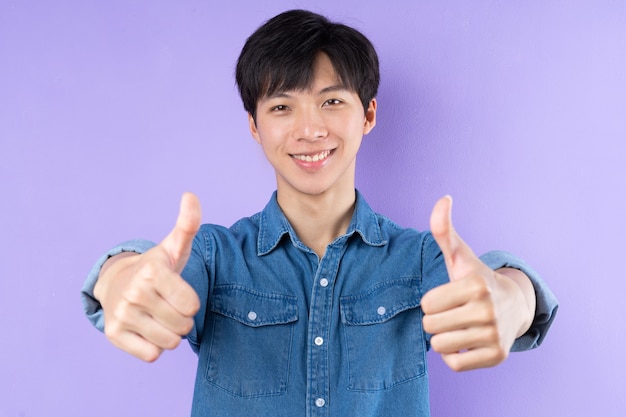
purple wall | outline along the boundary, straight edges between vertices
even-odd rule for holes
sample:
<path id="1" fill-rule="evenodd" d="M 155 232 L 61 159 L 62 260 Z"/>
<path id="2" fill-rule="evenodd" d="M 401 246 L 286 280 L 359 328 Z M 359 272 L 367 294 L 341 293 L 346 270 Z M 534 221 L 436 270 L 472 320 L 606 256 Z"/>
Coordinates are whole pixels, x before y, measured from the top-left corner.
<path id="1" fill-rule="evenodd" d="M 621 265 L 626 247 L 626 5 L 620 1 L 441 2 L 407 1 L 395 7 L 384 1 L 229 1 L 216 6 L 207 1 L 1 1 L 0 12 L 0 417 L 35 416 L 183 416 L 190 410 L 196 359 L 186 344 L 149 366 L 112 347 L 83 317 L 78 291 L 90 266 L 105 249 L 129 237 L 163 238 L 173 224 L 182 191 L 195 190 L 203 203 L 204 221 L 225 224 L 262 209 L 274 187 L 273 174 L 250 136 L 233 81 L 234 62 L 246 37 L 264 20 L 287 8 L 309 7 L 364 30 L 380 51 L 383 78 L 379 98 L 379 125 L 365 140 L 359 162 L 358 185 L 373 207 L 405 226 L 425 228 L 434 200 L 447 192 L 455 196 L 455 221 L 459 231 L 478 253 L 493 248 L 508 249 L 529 261 L 544 277 L 561 300 L 561 312 L 544 346 L 533 352 L 512 355 L 506 363 L 494 369 L 456 375 L 443 366 L 437 355 L 430 353 L 433 416 L 616 416 L 626 414 L 625 287 Z"/>

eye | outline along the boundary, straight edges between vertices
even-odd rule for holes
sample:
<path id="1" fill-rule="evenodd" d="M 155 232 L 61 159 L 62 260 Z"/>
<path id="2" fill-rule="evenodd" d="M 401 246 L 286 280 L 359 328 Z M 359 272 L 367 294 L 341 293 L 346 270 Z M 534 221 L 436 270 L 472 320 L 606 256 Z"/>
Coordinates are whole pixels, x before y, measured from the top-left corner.
<path id="1" fill-rule="evenodd" d="M 285 105 L 277 105 L 270 108 L 271 113 L 272 112 L 282 112 L 288 110 L 288 107 Z"/>
<path id="2" fill-rule="evenodd" d="M 328 99 L 330 100 L 326 100 L 323 105 L 326 106 L 330 106 L 337 105 L 342 103 L 342 101 L 338 99 Z"/>

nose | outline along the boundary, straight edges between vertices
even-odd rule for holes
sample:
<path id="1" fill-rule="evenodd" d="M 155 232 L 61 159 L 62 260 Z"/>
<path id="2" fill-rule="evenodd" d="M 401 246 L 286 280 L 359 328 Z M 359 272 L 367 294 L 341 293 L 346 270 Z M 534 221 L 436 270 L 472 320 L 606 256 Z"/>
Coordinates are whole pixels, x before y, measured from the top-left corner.
<path id="1" fill-rule="evenodd" d="M 327 137 L 328 133 L 327 126 L 323 117 L 318 109 L 301 109 L 297 113 L 296 118 L 295 139 L 302 141 L 315 141 Z"/>

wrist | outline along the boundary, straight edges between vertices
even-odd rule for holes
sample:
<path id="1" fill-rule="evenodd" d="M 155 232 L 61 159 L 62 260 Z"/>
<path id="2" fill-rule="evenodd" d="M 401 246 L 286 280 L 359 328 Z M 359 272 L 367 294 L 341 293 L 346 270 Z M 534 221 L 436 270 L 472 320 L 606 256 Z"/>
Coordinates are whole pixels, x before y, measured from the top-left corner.
<path id="1" fill-rule="evenodd" d="M 135 252 L 122 252 L 118 254 L 110 257 L 102 266 L 98 275 L 97 281 L 96 281 L 93 292 L 94 298 L 100 302 L 103 295 L 106 291 L 107 286 L 109 278 L 109 274 L 107 274 L 112 266 L 122 259 L 130 257 L 140 255 Z"/>
<path id="2" fill-rule="evenodd" d="M 536 306 L 536 298 L 533 284 L 525 273 L 517 269 L 511 268 L 501 268 L 496 271 L 505 277 L 510 284 L 509 287 L 512 292 L 511 297 L 515 298 L 519 297 L 519 300 L 517 309 L 520 313 L 520 325 L 516 335 L 516 339 L 520 337 L 528 331 L 534 319 Z"/>

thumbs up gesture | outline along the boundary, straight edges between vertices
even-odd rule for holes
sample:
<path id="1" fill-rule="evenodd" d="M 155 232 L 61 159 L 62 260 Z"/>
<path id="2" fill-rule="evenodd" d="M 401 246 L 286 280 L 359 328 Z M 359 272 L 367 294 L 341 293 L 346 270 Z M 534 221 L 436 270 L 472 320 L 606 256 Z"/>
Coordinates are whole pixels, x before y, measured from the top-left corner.
<path id="1" fill-rule="evenodd" d="M 201 210 L 199 201 L 195 195 L 187 193 L 182 196 L 179 215 L 173 230 L 161 243 L 143 254 L 126 252 L 111 258 L 104 264 L 94 290 L 94 295 L 100 302 L 104 311 L 106 337 L 116 346 L 143 360 L 150 362 L 156 360 L 165 349 L 174 349 L 180 343 L 181 337 L 189 333 L 193 326 L 193 317 L 200 307 L 200 301 L 194 290 L 180 275 L 189 258 L 193 240 L 200 226 Z"/>
<path id="2" fill-rule="evenodd" d="M 447 196 L 438 201 L 433 209 L 431 217 L 431 231 L 443 254 L 450 282 L 434 289 L 425 294 L 422 301 L 424 331 L 432 334 L 431 347 L 442 355 L 444 362 L 453 370 L 460 371 L 493 366 L 505 360 L 515 339 L 525 333 L 528 329 L 534 316 L 535 300 L 534 290 L 532 284 L 526 275 L 515 269 L 504 268 L 494 271 L 481 261 L 455 231 L 451 219 L 452 199 Z"/>

